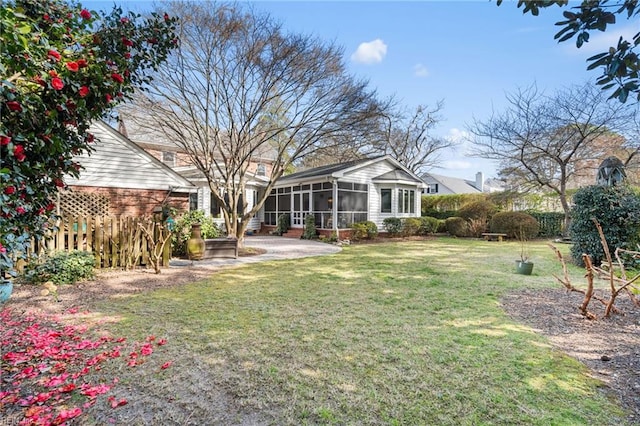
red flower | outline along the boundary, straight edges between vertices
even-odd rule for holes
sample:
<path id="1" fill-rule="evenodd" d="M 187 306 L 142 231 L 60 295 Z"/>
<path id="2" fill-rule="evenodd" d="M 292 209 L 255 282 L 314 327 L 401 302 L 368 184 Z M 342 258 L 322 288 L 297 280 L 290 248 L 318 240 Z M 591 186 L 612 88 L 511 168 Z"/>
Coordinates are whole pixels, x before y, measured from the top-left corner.
<path id="1" fill-rule="evenodd" d="M 21 145 L 17 145 L 14 147 L 13 154 L 14 156 L 18 162 L 22 162 L 26 159 L 26 155 L 24 153 L 24 147 Z"/>
<path id="2" fill-rule="evenodd" d="M 91 14 L 87 9 L 83 9 L 80 13 L 80 15 L 83 19 L 87 20 L 91 19 Z"/>
<path id="3" fill-rule="evenodd" d="M 124 54 L 124 56 L 127 60 L 128 59 L 131 57 L 131 53 L 127 52 Z"/>
<path id="4" fill-rule="evenodd" d="M 16 191 L 16 190 L 15 186 L 9 186 L 5 188 L 4 193 L 8 195 L 11 195 L 15 193 Z"/>
<path id="5" fill-rule="evenodd" d="M 125 37 L 122 38 L 122 43 L 126 46 L 131 47 L 133 46 L 133 42 Z"/>
<path id="6" fill-rule="evenodd" d="M 164 17 L 163 15 L 165 21 L 168 21 L 169 19 L 169 15 L 166 13 L 164 13 Z"/>
<path id="7" fill-rule="evenodd" d="M 88 133 L 86 137 L 86 142 L 88 143 L 92 143 L 94 140 L 94 135 L 90 133 Z"/>
<path id="8" fill-rule="evenodd" d="M 22 112 L 22 107 L 19 102 L 15 101 L 8 101 L 6 104 L 8 108 L 12 111 Z"/>
<path id="9" fill-rule="evenodd" d="M 0 243 L 0 253 L 6 253 L 6 251 L 7 251 L 5 247 Z"/>
<path id="10" fill-rule="evenodd" d="M 124 81 L 123 77 L 119 74 L 117 73 L 113 73 L 111 76 L 113 80 L 114 80 L 119 83 L 123 83 Z"/>
<path id="11" fill-rule="evenodd" d="M 56 177 L 53 181 L 57 187 L 64 187 L 64 183 L 61 179 L 57 178 Z"/>
<path id="12" fill-rule="evenodd" d="M 81 86 L 79 90 L 78 89 L 78 93 L 80 97 L 84 97 L 88 95 L 89 93 L 89 88 L 85 86 Z"/>
<path id="13" fill-rule="evenodd" d="M 79 64 L 76 62 L 67 62 L 66 65 L 67 69 L 73 72 L 77 72 L 79 69 Z"/>
<path id="14" fill-rule="evenodd" d="M 112 96 L 109 94 L 107 94 L 106 93 L 105 98 L 108 104 L 109 103 L 112 101 Z"/>
<path id="15" fill-rule="evenodd" d="M 56 90 L 60 90 L 64 87 L 64 83 L 63 82 L 60 78 L 56 77 L 54 77 L 51 81 L 51 83 L 52 87 Z"/>
<path id="16" fill-rule="evenodd" d="M 54 50 L 49 50 L 48 52 L 48 56 L 51 58 L 56 59 L 54 60 L 58 61 L 62 58 L 61 57 L 60 53 Z"/>
<path id="17" fill-rule="evenodd" d="M 45 207 L 46 211 L 50 211 L 54 210 L 56 206 L 55 205 L 52 201 L 51 203 L 50 203 Z"/>
<path id="18" fill-rule="evenodd" d="M 162 370 L 163 368 L 163 370 L 168 368 L 172 365 L 172 361 L 167 361 L 169 362 L 165 362 L 161 367 Z"/>
<path id="19" fill-rule="evenodd" d="M 50 77 L 58 77 L 58 75 L 56 71 L 54 70 L 50 70 L 49 73 Z"/>
<path id="20" fill-rule="evenodd" d="M 10 143 L 11 139 L 11 138 L 5 135 L 0 135 L 0 146 L 6 146 Z"/>
<path id="21" fill-rule="evenodd" d="M 20 206 L 16 208 L 16 212 L 20 215 L 24 214 L 25 212 L 26 214 L 26 210 L 21 206 Z"/>
<path id="22" fill-rule="evenodd" d="M 125 24 L 129 22 L 129 19 L 125 17 L 122 17 L 120 20 L 121 23 Z"/>
<path id="23" fill-rule="evenodd" d="M 87 67 L 88 65 L 87 61 L 84 59 L 79 59 L 77 62 L 78 66 L 81 68 Z"/>

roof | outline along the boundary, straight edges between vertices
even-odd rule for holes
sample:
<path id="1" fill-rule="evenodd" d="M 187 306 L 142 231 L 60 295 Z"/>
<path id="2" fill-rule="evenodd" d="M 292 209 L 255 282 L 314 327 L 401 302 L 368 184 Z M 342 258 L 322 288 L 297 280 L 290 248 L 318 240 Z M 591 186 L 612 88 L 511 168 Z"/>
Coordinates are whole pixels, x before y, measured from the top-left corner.
<path id="1" fill-rule="evenodd" d="M 430 177 L 436 181 L 450 190 L 451 192 L 459 194 L 468 193 L 482 193 L 475 185 L 475 181 L 467 180 L 459 178 L 451 177 L 430 173 L 427 173 L 422 176 L 423 181 Z"/>
<path id="2" fill-rule="evenodd" d="M 333 175 L 338 172 L 341 172 L 356 166 L 384 157 L 383 155 L 378 157 L 359 159 L 346 162 L 317 167 L 305 170 L 281 177 L 278 182 L 292 180 L 314 178 Z"/>
<path id="3" fill-rule="evenodd" d="M 78 179 L 71 177 L 65 179 L 69 185 L 76 185 L 98 187 L 144 189 L 158 189 L 162 190 L 177 189 L 189 191 L 197 189 L 190 181 L 181 176 L 159 160 L 151 155 L 103 121 L 98 121 L 91 124 L 90 130 L 95 136 L 94 147 L 95 151 L 75 157 L 78 162 L 83 168 Z"/>

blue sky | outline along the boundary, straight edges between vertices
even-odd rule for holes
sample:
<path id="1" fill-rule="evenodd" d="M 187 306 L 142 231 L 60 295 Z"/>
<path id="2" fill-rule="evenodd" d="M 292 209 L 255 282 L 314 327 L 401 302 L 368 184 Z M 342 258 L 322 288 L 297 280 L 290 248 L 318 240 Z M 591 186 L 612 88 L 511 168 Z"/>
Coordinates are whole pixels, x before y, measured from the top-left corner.
<path id="1" fill-rule="evenodd" d="M 606 33 L 592 34 L 590 42 L 578 50 L 572 41 L 559 44 L 552 37 L 558 29 L 553 23 L 562 19 L 562 9 L 555 7 L 541 11 L 540 16 L 523 15 L 514 1 L 506 1 L 499 7 L 490 0 L 453 1 L 410 1 L 406 2 L 358 1 L 333 2 L 321 1 L 252 1 L 253 6 L 268 13 L 290 31 L 310 34 L 335 43 L 344 48 L 345 61 L 354 75 L 366 79 L 383 96 L 393 95 L 410 109 L 420 104 L 434 105 L 438 100 L 444 100 L 443 121 L 436 131 L 436 135 L 461 140 L 467 126 L 474 118 L 482 120 L 488 117 L 492 110 L 501 111 L 505 106 L 505 93 L 536 83 L 539 88 L 549 92 L 573 84 L 580 84 L 596 77 L 596 73 L 586 71 L 586 58 L 616 44 L 619 34 L 634 34 L 638 26 L 623 20 Z M 432 171 L 437 174 L 473 179 L 478 170 L 490 178 L 496 174 L 495 165 L 488 161 L 467 156 L 468 147 L 462 143 L 458 148 L 443 155 L 442 167 Z M 150 7 L 148 2 L 114 1 L 126 8 L 144 9 Z M 114 2 L 83 2 L 91 9 L 109 9 Z"/>

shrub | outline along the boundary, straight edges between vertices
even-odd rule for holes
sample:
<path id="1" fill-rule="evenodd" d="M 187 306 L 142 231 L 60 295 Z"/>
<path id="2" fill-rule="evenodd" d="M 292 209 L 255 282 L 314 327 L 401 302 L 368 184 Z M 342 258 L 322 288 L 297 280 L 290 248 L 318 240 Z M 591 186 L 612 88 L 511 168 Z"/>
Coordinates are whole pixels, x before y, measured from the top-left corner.
<path id="1" fill-rule="evenodd" d="M 399 235 L 402 231 L 402 220 L 399 218 L 394 217 L 390 218 L 384 218 L 383 222 L 385 229 L 390 236 L 395 236 Z"/>
<path id="2" fill-rule="evenodd" d="M 549 238 L 558 237 L 564 235 L 564 220 L 565 218 L 564 213 L 554 212 L 527 212 L 538 221 L 539 227 L 538 237 L 545 238 Z"/>
<path id="3" fill-rule="evenodd" d="M 497 208 L 494 204 L 487 201 L 477 201 L 465 205 L 458 210 L 457 216 L 469 221 L 469 220 L 480 219 L 487 221 L 497 212 Z"/>
<path id="4" fill-rule="evenodd" d="M 446 229 L 449 234 L 453 236 L 460 237 L 465 237 L 469 235 L 468 224 L 466 220 L 460 217 L 452 217 L 445 220 Z"/>
<path id="5" fill-rule="evenodd" d="M 492 218 L 490 222 L 490 231 L 496 233 L 506 233 L 508 238 L 518 238 L 531 239 L 537 237 L 539 230 L 539 225 L 537 220 L 529 214 L 522 212 L 497 212 Z"/>
<path id="6" fill-rule="evenodd" d="M 80 280 L 93 278 L 95 259 L 92 253 L 84 251 L 76 251 L 69 252 L 58 252 L 50 256 L 46 255 L 31 261 L 25 267 L 24 277 L 29 282 L 36 284 L 52 281 L 55 285 L 64 284 L 73 284 Z"/>
<path id="7" fill-rule="evenodd" d="M 173 255 L 184 256 L 187 254 L 187 242 L 191 236 L 191 229 L 193 223 L 201 223 L 201 235 L 203 239 L 217 238 L 223 235 L 222 229 L 214 222 L 213 217 L 205 216 L 204 212 L 200 210 L 197 210 L 184 213 L 177 221 L 176 220 L 171 241 Z"/>
<path id="8" fill-rule="evenodd" d="M 362 222 L 358 222 L 351 225 L 352 232 L 351 237 L 354 240 L 368 239 L 372 239 L 376 238 L 378 234 L 378 230 L 376 224 L 370 221 L 364 221 Z"/>
<path id="9" fill-rule="evenodd" d="M 405 236 L 413 236 L 418 235 L 421 225 L 421 221 L 419 218 L 411 217 L 403 220 L 402 225 L 402 234 Z"/>
<path id="10" fill-rule="evenodd" d="M 602 247 L 600 238 L 592 218 L 596 219 L 601 225 L 611 252 L 616 248 L 636 249 L 636 245 L 639 241 L 638 231 L 640 226 L 640 198 L 625 186 L 612 187 L 591 186 L 578 189 L 573 198 L 574 206 L 571 213 L 572 220 L 569 229 L 573 244 L 571 253 L 574 263 L 582 265 L 582 254 L 586 253 L 590 255 L 594 264 L 599 265 L 604 257 L 604 251 Z"/>
<path id="11" fill-rule="evenodd" d="M 315 223 L 315 219 L 314 215 L 310 214 L 305 217 L 305 224 L 303 233 L 301 237 L 303 239 L 316 239 L 317 237 L 317 232 Z"/>
<path id="12" fill-rule="evenodd" d="M 419 235 L 425 235 L 432 234 L 438 232 L 439 227 L 442 221 L 433 217 L 425 216 L 420 218 L 420 227 L 418 231 Z"/>
<path id="13" fill-rule="evenodd" d="M 278 218 L 276 231 L 278 235 L 282 235 L 287 232 L 290 227 L 290 215 L 288 214 L 281 214 Z"/>

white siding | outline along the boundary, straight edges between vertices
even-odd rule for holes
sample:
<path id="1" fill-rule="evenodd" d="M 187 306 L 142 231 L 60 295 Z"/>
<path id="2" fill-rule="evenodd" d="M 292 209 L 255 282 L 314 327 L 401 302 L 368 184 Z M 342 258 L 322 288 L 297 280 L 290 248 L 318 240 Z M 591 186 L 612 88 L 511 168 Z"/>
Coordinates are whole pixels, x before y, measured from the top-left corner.
<path id="1" fill-rule="evenodd" d="M 66 177 L 66 184 L 75 185 L 99 187 L 167 190 L 171 187 L 179 187 L 192 186 L 189 182 L 172 171 L 149 154 L 116 133 L 104 123 L 97 123 L 92 125 L 90 131 L 95 135 L 94 150 L 90 155 L 79 156 L 75 158 L 84 168 L 80 173 L 80 179 Z"/>
<path id="2" fill-rule="evenodd" d="M 391 183 L 387 184 L 379 183 L 373 183 L 372 180 L 376 177 L 395 170 L 395 166 L 386 161 L 381 161 L 347 174 L 341 180 L 363 183 L 369 184 L 369 208 L 368 215 L 370 221 L 374 222 L 380 231 L 384 231 L 384 219 L 391 217 L 419 217 L 421 213 L 421 205 L 420 201 L 421 193 L 421 189 L 418 185 L 414 186 L 404 185 Z M 415 191 L 415 199 L 416 209 L 414 214 L 406 213 L 398 213 L 398 189 L 410 189 Z M 391 203 L 392 213 L 381 213 L 381 200 L 380 189 L 387 188 L 392 189 L 392 199 Z"/>

